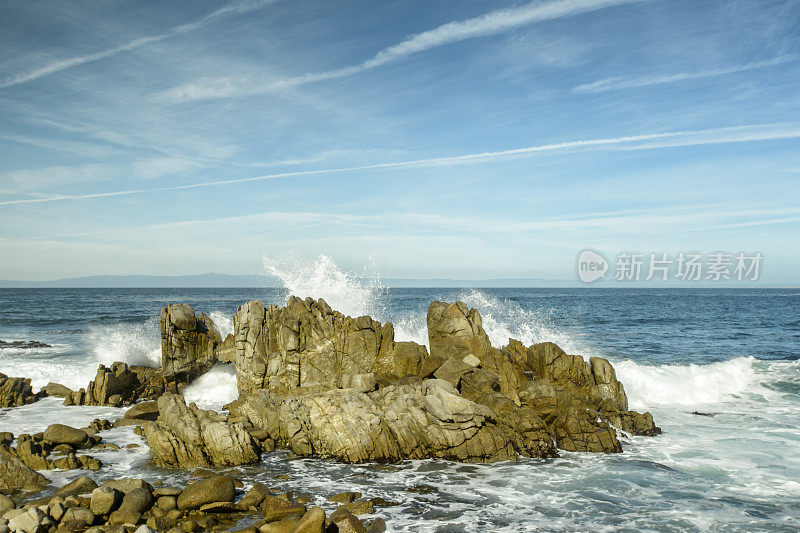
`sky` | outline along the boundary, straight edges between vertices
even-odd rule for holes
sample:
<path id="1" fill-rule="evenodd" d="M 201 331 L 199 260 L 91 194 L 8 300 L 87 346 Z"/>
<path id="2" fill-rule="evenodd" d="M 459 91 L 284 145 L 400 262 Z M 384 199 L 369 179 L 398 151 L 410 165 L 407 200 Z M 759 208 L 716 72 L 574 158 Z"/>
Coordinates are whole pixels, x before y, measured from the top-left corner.
<path id="1" fill-rule="evenodd" d="M 612 258 L 622 253 L 762 253 L 761 283 L 800 283 L 800 1 L 732 0 L 341 1 L 243 0 L 219 1 L 3 0 L 0 13 L 0 279 L 43 280 L 103 274 L 183 275 L 205 273 L 260 274 L 264 256 L 312 258 L 324 254 L 349 271 L 373 263 L 386 278 L 574 278 L 577 254 L 588 247 Z"/>

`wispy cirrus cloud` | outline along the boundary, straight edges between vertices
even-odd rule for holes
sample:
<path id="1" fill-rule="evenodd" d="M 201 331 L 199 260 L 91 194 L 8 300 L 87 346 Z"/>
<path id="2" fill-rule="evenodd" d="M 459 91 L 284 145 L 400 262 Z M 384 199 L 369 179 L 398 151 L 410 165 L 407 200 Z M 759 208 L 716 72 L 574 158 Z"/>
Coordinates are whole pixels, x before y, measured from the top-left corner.
<path id="1" fill-rule="evenodd" d="M 375 55 L 359 64 L 325 71 L 308 73 L 279 80 L 271 80 L 247 78 L 208 78 L 179 86 L 156 95 L 158 99 L 175 102 L 239 96 L 263 93 L 310 83 L 342 78 L 395 62 L 415 54 L 446 45 L 474 38 L 498 34 L 529 24 L 568 17 L 616 6 L 647 1 L 643 0 L 557 0 L 545 3 L 536 2 L 520 7 L 495 10 L 480 16 L 460 21 L 453 21 L 423 32 L 415 34 L 398 43 L 380 50 Z"/>
<path id="2" fill-rule="evenodd" d="M 776 66 L 798 60 L 797 56 L 787 55 L 766 60 L 748 63 L 724 68 L 703 70 L 688 72 L 682 72 L 664 75 L 633 76 L 627 77 L 612 77 L 603 79 L 590 83 L 577 86 L 572 89 L 572 93 L 595 93 L 675 83 L 688 80 L 699 79 L 737 73 L 762 68 Z"/>
<path id="3" fill-rule="evenodd" d="M 800 138 L 800 123 L 778 123 L 696 130 L 652 133 L 619 137 L 571 141 L 489 152 L 484 152 L 454 156 L 381 163 L 368 165 L 277 173 L 245 178 L 234 178 L 166 187 L 133 189 L 77 195 L 62 195 L 2 201 L 0 205 L 24 204 L 101 198 L 212 187 L 251 182 L 307 176 L 349 173 L 372 170 L 399 168 L 430 167 L 440 165 L 460 164 L 528 155 L 537 153 L 575 149 L 657 149 L 690 146 L 790 139 Z"/>
<path id="4" fill-rule="evenodd" d="M 92 53 L 75 56 L 55 61 L 4 80 L 0 82 L 0 88 L 10 87 L 34 80 L 69 68 L 92 62 L 155 43 L 174 36 L 196 30 L 218 19 L 228 16 L 249 13 L 277 0 L 238 0 L 222 7 L 193 22 L 176 26 L 160 34 L 138 38 L 118 46 Z"/>

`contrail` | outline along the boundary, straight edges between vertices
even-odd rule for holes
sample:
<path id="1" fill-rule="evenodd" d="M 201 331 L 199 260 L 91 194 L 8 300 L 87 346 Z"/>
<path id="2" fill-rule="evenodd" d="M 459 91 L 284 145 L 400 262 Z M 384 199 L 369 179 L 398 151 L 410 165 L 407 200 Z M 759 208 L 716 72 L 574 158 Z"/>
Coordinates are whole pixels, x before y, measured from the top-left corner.
<path id="1" fill-rule="evenodd" d="M 237 14 L 242 14 L 251 12 L 277 0 L 248 0 L 234 2 L 216 10 L 194 22 L 176 26 L 161 34 L 139 38 L 116 47 L 85 55 L 59 60 L 9 79 L 0 83 L 0 88 L 8 87 L 34 80 L 65 69 L 95 61 L 160 41 L 173 36 L 197 29 L 221 17 Z"/>
<path id="2" fill-rule="evenodd" d="M 494 159 L 511 156 L 578 148 L 594 148 L 614 146 L 626 147 L 630 149 L 658 149 L 674 147 L 800 138 L 800 124 L 765 124 L 709 129 L 654 133 L 620 137 L 572 141 L 519 148 L 500 151 L 465 154 L 457 156 L 379 163 L 369 165 L 278 173 L 246 178 L 234 178 L 167 187 L 140 189 L 130 189 L 118 191 L 76 195 L 61 195 L 42 198 L 9 200 L 0 202 L 0 205 L 40 203 L 68 200 L 90 199 L 221 186 L 225 185 L 287 178 L 408 167 L 426 167 Z M 660 141 L 654 143 L 647 141 Z"/>

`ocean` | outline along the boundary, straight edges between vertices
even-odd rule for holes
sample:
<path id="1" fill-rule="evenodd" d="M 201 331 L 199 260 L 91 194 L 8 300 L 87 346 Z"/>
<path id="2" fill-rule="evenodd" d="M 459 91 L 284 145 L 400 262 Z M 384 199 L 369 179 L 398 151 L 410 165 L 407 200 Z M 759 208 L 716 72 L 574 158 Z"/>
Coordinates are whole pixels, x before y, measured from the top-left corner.
<path id="1" fill-rule="evenodd" d="M 657 437 L 622 438 L 623 454 L 564 453 L 555 460 L 525 460 L 491 465 L 469 465 L 429 460 L 387 465 L 344 465 L 330 461 L 296 457 L 284 450 L 265 455 L 259 465 L 229 469 L 247 484 L 259 480 L 270 486 L 310 493 L 330 511 L 324 497 L 346 490 L 358 490 L 368 497 L 382 497 L 389 505 L 375 509 L 393 531 L 800 531 L 800 293 L 799 289 L 390 289 L 360 284 L 345 276 L 327 273 L 322 277 L 285 279 L 286 289 L 0 289 L 0 340 L 39 340 L 52 348 L 0 349 L 0 373 L 31 378 L 35 389 L 53 380 L 74 388 L 85 387 L 101 363 L 160 364 L 159 316 L 162 305 L 183 301 L 210 315 L 223 335 L 233 330 L 232 316 L 238 305 L 253 299 L 283 305 L 289 293 L 325 298 L 333 308 L 353 316 L 366 314 L 395 324 L 396 339 L 427 343 L 424 317 L 431 300 L 461 300 L 478 309 L 494 346 L 501 346 L 512 336 L 526 343 L 554 341 L 570 353 L 609 358 L 625 387 L 633 409 L 651 411 L 664 433 Z M 45 399 L 29 406 L 0 410 L 0 431 L 34 433 L 56 422 L 82 427 L 96 417 L 115 419 L 125 410 L 105 407 L 63 407 L 59 399 Z M 141 446 L 93 454 L 107 465 L 93 475 L 99 480 L 118 476 L 186 482 L 189 473 L 150 466 L 147 445 L 127 427 L 101 433 L 106 442 Z M 185 395 L 201 407 L 218 409 L 235 397 L 235 378 L 230 368 L 220 366 L 190 385 Z M 81 471 L 44 472 L 59 485 L 85 473 Z"/>

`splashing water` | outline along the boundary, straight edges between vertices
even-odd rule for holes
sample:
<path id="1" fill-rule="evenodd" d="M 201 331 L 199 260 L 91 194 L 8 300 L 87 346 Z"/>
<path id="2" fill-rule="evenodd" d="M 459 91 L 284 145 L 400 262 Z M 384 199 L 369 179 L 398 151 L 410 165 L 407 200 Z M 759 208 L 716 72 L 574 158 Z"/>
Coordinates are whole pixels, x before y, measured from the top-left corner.
<path id="1" fill-rule="evenodd" d="M 288 294 L 303 298 L 323 298 L 333 309 L 350 316 L 370 315 L 379 320 L 384 312 L 382 295 L 383 290 L 380 284 L 380 278 L 374 274 L 360 278 L 339 268 L 330 257 L 323 255 L 309 261 L 299 259 L 291 255 L 282 259 L 275 259 L 264 255 L 263 260 L 264 268 L 269 276 L 277 277 L 282 283 Z M 366 267 L 364 274 L 368 274 Z M 362 281 L 365 277 L 368 281 Z"/>
<path id="2" fill-rule="evenodd" d="M 88 335 L 89 343 L 98 363 L 109 365 L 117 361 L 125 362 L 130 365 L 139 365 L 157 367 L 161 365 L 160 327 L 155 317 L 143 323 L 118 323 L 111 325 L 96 326 L 91 328 Z"/>
<path id="3" fill-rule="evenodd" d="M 196 379 L 184 390 L 183 394 L 187 403 L 194 402 L 201 408 L 206 409 L 221 410 L 223 406 L 235 400 L 238 396 L 237 380 L 234 365 L 217 364 L 214 368 Z"/>
<path id="4" fill-rule="evenodd" d="M 752 389 L 756 382 L 755 357 L 740 357 L 730 360 L 704 365 L 647 365 L 628 360 L 613 362 L 618 379 L 623 383 L 632 409 L 646 409 L 656 406 L 686 406 L 717 403 L 732 400 L 738 395 Z"/>
<path id="5" fill-rule="evenodd" d="M 518 340 L 527 346 L 539 342 L 553 342 L 569 353 L 587 355 L 594 355 L 591 348 L 577 341 L 574 335 L 559 329 L 553 322 L 552 317 L 546 313 L 524 309 L 516 302 L 491 296 L 479 290 L 471 290 L 464 293 L 459 298 L 468 305 L 478 310 L 481 316 L 484 329 L 495 347 L 505 346 L 511 338 Z"/>
<path id="6" fill-rule="evenodd" d="M 225 339 L 228 334 L 232 334 L 234 331 L 233 317 L 225 312 L 218 310 L 211 312 L 208 316 L 212 321 L 217 332 L 223 340 Z"/>

